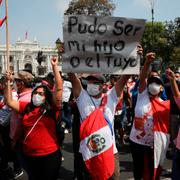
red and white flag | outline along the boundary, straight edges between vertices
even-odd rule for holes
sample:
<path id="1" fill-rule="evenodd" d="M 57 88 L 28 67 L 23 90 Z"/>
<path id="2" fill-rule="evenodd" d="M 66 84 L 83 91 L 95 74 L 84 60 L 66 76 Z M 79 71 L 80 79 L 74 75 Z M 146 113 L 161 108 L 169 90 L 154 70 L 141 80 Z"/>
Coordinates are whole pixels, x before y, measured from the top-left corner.
<path id="1" fill-rule="evenodd" d="M 83 159 L 90 174 L 93 180 L 106 180 L 112 176 L 115 168 L 114 161 L 113 146 L 113 142 L 111 130 L 103 115 L 102 111 L 98 108 L 89 115 L 82 123 L 80 129 L 80 152 L 82 153 Z"/>
<path id="2" fill-rule="evenodd" d="M 169 126 L 170 108 L 170 101 L 160 101 L 156 99 L 152 99 L 151 102 L 153 114 L 154 130 L 154 179 L 159 179 L 161 174 L 162 168 L 166 155 L 167 150 L 169 145 L 169 138 L 170 140 L 169 133 Z"/>
<path id="3" fill-rule="evenodd" d="M 6 19 L 6 15 L 4 18 L 0 19 L 0 28 L 2 26 Z M 0 6 L 2 4 L 2 0 L 0 0 Z"/>
<path id="4" fill-rule="evenodd" d="M 6 19 L 6 17 L 2 18 L 4 19 L 0 19 L 0 28 L 2 26 Z"/>

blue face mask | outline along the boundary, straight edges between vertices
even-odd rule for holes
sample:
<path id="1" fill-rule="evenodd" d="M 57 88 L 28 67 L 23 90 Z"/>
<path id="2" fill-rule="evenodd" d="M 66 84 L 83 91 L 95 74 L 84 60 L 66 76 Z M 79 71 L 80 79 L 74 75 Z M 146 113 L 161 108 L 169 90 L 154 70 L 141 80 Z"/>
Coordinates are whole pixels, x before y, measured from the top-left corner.
<path id="1" fill-rule="evenodd" d="M 100 85 L 90 83 L 88 84 L 87 85 L 87 91 L 90 96 L 95 96 L 99 94 L 100 94 Z"/>
<path id="2" fill-rule="evenodd" d="M 42 96 L 38 94 L 34 94 L 32 98 L 33 105 L 37 107 L 41 106 L 44 102 L 44 100 L 43 96 Z"/>

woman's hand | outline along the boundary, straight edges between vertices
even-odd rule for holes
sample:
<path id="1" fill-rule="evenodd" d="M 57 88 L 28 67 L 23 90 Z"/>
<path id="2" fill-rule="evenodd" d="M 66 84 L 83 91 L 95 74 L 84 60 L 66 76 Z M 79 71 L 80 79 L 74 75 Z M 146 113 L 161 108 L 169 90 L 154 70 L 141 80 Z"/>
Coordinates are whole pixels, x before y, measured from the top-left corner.
<path id="1" fill-rule="evenodd" d="M 57 57 L 53 57 L 52 56 L 51 61 L 52 66 L 57 66 L 58 64 L 58 58 Z"/>
<path id="2" fill-rule="evenodd" d="M 167 69 L 166 70 L 166 75 L 169 80 L 173 94 L 174 96 L 179 98 L 180 97 L 180 93 L 177 82 L 176 83 L 176 78 L 174 72 L 169 68 Z"/>
<path id="3" fill-rule="evenodd" d="M 166 71 L 166 75 L 169 80 L 175 80 L 175 75 L 173 71 L 169 68 L 167 68 Z"/>
<path id="4" fill-rule="evenodd" d="M 156 54 L 153 52 L 149 52 L 151 53 L 147 53 L 146 56 L 146 62 L 150 63 L 154 61 L 155 59 Z"/>

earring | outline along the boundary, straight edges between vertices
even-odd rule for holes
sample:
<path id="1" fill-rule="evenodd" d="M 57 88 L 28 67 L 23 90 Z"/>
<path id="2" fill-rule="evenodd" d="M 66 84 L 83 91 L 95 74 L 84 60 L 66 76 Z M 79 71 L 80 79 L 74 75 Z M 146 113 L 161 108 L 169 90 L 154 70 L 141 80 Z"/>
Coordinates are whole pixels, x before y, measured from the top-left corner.
<path id="1" fill-rule="evenodd" d="M 162 92 L 164 89 L 162 85 L 161 84 L 160 91 Z"/>

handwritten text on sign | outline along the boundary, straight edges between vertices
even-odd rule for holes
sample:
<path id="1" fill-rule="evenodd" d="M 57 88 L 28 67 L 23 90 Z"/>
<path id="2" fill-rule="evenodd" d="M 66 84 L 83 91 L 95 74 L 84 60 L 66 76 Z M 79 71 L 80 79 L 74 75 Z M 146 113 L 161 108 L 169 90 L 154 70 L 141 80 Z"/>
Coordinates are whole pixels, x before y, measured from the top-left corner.
<path id="1" fill-rule="evenodd" d="M 139 69 L 140 63 L 137 54 L 137 45 L 141 38 L 144 30 L 144 26 L 145 20 L 114 17 L 104 17 L 72 15 L 70 16 L 65 16 L 63 30 L 64 38 L 65 52 L 63 56 L 62 68 L 63 72 L 85 72 L 89 73 L 91 72 L 95 73 L 100 72 L 106 74 L 139 74 Z"/>

